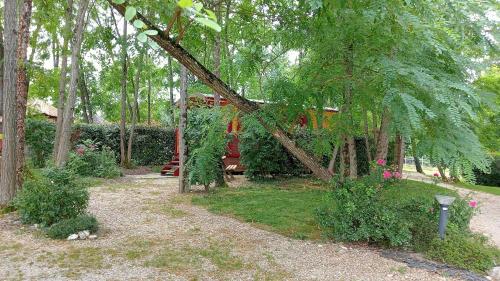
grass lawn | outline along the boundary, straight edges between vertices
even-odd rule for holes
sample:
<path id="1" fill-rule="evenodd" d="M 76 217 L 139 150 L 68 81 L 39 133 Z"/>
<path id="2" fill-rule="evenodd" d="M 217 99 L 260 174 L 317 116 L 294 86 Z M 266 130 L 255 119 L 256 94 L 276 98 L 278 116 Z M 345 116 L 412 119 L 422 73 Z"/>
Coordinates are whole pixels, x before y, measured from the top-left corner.
<path id="1" fill-rule="evenodd" d="M 290 179 L 292 180 L 274 181 L 270 181 L 259 183 L 253 183 L 249 186 L 233 189 L 226 188 L 218 190 L 207 195 L 202 195 L 194 196 L 192 200 L 194 204 L 205 206 L 210 211 L 216 213 L 229 215 L 244 221 L 254 223 L 258 226 L 275 231 L 286 236 L 301 239 L 320 239 L 321 233 L 315 219 L 315 212 L 316 208 L 328 203 L 328 190 L 316 185 L 309 179 Z"/>
<path id="2" fill-rule="evenodd" d="M 252 183 L 248 186 L 235 189 L 224 188 L 206 195 L 195 195 L 191 201 L 195 204 L 205 206 L 209 211 L 219 214 L 229 215 L 243 221 L 254 223 L 258 226 L 271 230 L 290 237 L 301 239 L 321 239 L 321 231 L 316 221 L 315 210 L 319 207 L 331 204 L 328 188 L 310 179 L 289 179 L 271 181 L 260 183 Z M 433 198 L 435 194 L 445 194 L 457 196 L 454 191 L 433 185 L 420 182 L 403 180 L 398 186 L 392 187 L 386 191 L 385 195 L 388 200 L 402 200 L 408 197 L 429 197 Z"/>
<path id="3" fill-rule="evenodd" d="M 463 183 L 462 182 L 458 183 L 455 183 L 456 186 L 459 187 L 476 191 L 478 191 L 495 195 L 500 196 L 500 187 L 488 186 L 480 185 L 476 185 L 467 183 Z"/>

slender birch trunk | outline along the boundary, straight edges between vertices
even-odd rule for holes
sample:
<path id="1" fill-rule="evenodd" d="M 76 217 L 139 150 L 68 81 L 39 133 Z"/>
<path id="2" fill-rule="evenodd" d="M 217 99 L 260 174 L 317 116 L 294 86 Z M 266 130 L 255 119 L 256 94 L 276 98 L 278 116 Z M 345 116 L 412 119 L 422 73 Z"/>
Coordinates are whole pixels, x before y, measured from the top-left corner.
<path id="1" fill-rule="evenodd" d="M 65 17 L 65 24 L 63 30 L 63 44 L 61 52 L 61 64 L 59 81 L 58 100 L 57 115 L 57 119 L 55 137 L 53 153 L 54 153 L 54 159 L 57 159 L 59 150 L 59 145 L 62 133 L 62 127 L 64 115 L 64 109 L 66 90 L 67 71 L 67 67 L 68 53 L 69 43 L 71 39 L 71 31 L 73 23 L 73 0 L 68 0 L 66 8 Z"/>
<path id="2" fill-rule="evenodd" d="M 120 132 L 120 160 L 121 166 L 127 166 L 126 147 L 125 149 L 126 135 L 127 101 L 127 70 L 128 72 L 127 65 L 127 23 L 124 19 L 123 29 L 122 44 L 122 69 L 121 92 L 121 109 Z"/>
<path id="3" fill-rule="evenodd" d="M 65 165 L 68 158 L 70 147 L 71 128 L 73 121 L 77 90 L 77 83 L 79 72 L 79 60 L 85 25 L 85 17 L 89 4 L 89 0 L 81 0 L 80 3 L 76 21 L 75 35 L 72 46 L 71 67 L 71 75 L 68 96 L 64 108 L 63 121 L 61 129 L 61 136 L 59 142 L 59 146 L 56 161 L 56 166 L 61 167 Z"/>
<path id="4" fill-rule="evenodd" d="M 185 137 L 185 134 L 187 126 L 187 105 L 188 101 L 187 92 L 187 69 L 183 66 L 181 66 L 180 79 L 180 108 L 179 133 L 180 146 L 179 161 L 180 172 L 179 175 L 179 193 L 184 193 L 189 191 L 188 173 L 187 169 L 186 164 L 188 158 L 187 151 L 187 145 Z"/>

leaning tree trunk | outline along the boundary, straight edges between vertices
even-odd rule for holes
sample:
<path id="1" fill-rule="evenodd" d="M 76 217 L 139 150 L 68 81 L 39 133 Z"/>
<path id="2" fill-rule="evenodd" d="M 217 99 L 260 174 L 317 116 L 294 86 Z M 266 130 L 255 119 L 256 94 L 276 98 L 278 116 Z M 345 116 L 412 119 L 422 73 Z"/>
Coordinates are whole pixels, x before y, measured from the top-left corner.
<path id="1" fill-rule="evenodd" d="M 126 134 L 127 96 L 127 35 L 127 23 L 124 19 L 123 27 L 122 46 L 122 69 L 121 92 L 121 105 L 120 136 L 120 162 L 121 166 L 125 166 L 129 165 L 125 162 L 127 161 L 125 145 Z"/>
<path id="2" fill-rule="evenodd" d="M 329 163 L 328 167 L 328 171 L 333 175 L 335 174 L 335 168 L 336 160 L 339 148 L 339 145 L 335 145 L 334 149 L 333 150 L 332 157 Z"/>
<path id="3" fill-rule="evenodd" d="M 148 36 L 153 40 L 163 49 L 176 59 L 204 83 L 231 103 L 242 112 L 247 114 L 255 112 L 259 110 L 259 106 L 254 102 L 246 99 L 239 95 L 220 79 L 216 77 L 213 73 L 208 70 L 189 53 L 166 34 L 138 12 L 135 18 L 142 20 L 148 29 L 156 30 L 159 34 Z M 329 172 L 322 166 L 320 161 L 315 157 L 309 154 L 299 147 L 287 134 L 284 130 L 276 126 L 271 125 L 263 118 L 258 118 L 260 123 L 292 154 L 303 164 L 312 171 L 314 175 L 321 179 L 326 181 L 331 179 Z M 112 0 L 107 1 L 119 12 L 124 15 L 126 9 L 126 5 L 113 3 Z"/>
<path id="4" fill-rule="evenodd" d="M 139 57 L 138 64 L 135 75 L 134 80 L 134 106 L 132 114 L 132 123 L 130 129 L 127 150 L 127 162 L 130 166 L 132 158 L 132 150 L 133 140 L 138 114 L 137 107 L 138 109 L 138 99 L 140 84 L 140 78 L 142 70 L 143 58 L 142 53 Z"/>
<path id="5" fill-rule="evenodd" d="M 71 76 L 68 96 L 65 104 L 63 118 L 63 123 L 61 129 L 61 136 L 60 138 L 56 161 L 56 166 L 60 167 L 64 166 L 68 158 L 70 147 L 71 128 L 73 121 L 73 117 L 76 98 L 78 74 L 79 74 L 79 61 L 81 47 L 83 39 L 83 35 L 85 27 L 85 17 L 89 3 L 89 0 L 81 0 L 76 21 L 76 28 L 72 46 L 71 67 Z"/>
<path id="6" fill-rule="evenodd" d="M 5 43 L 4 48 L 4 63 L 3 106 L 3 132 L 4 136 L 0 169 L 0 207 L 4 207 L 8 205 L 10 201 L 14 198 L 16 191 L 16 99 L 16 87 L 17 65 L 16 61 L 17 41 L 17 1 L 4 1 L 4 39 Z"/>
<path id="7" fill-rule="evenodd" d="M 54 153 L 54 159 L 57 159 L 57 156 L 62 130 L 63 119 L 66 90 L 67 70 L 68 48 L 71 39 L 71 35 L 73 12 L 73 0 L 69 0 L 66 7 L 65 18 L 65 24 L 63 30 L 63 44 L 61 52 L 61 64 L 59 81 L 58 98 L 57 117 L 55 137 L 53 153 Z"/>
<path id="8" fill-rule="evenodd" d="M 214 73 L 217 78 L 220 78 L 220 74 L 221 54 L 221 39 L 220 32 L 216 32 L 213 53 L 214 69 Z M 215 90 L 214 92 L 214 105 L 216 106 L 220 106 L 220 95 Z M 218 0 L 215 9 L 217 14 L 217 18 L 219 18 L 220 20 L 221 4 L 222 0 Z M 222 180 L 223 182 L 223 178 L 222 176 Z"/>
<path id="9" fill-rule="evenodd" d="M 187 105 L 188 101 L 187 92 L 187 69 L 183 66 L 181 66 L 180 81 L 180 100 L 179 98 L 180 114 L 179 127 L 178 131 L 179 137 L 179 192 L 181 193 L 188 192 L 189 190 L 188 174 L 186 164 L 188 158 L 187 151 L 187 146 L 185 136 L 187 125 Z"/>
<path id="10" fill-rule="evenodd" d="M 27 66 L 28 62 L 27 57 L 27 52 L 29 44 L 30 34 L 29 30 L 30 28 L 32 9 L 32 0 L 24 0 L 22 8 L 22 13 L 19 22 L 19 26 L 17 54 L 18 67 L 17 80 L 17 95 L 16 99 L 17 107 L 17 116 L 16 125 L 17 133 L 16 160 L 16 179 L 17 189 L 21 189 L 23 183 L 23 179 L 25 163 L 24 151 L 25 145 L 25 121 L 29 82 L 27 70 Z"/>

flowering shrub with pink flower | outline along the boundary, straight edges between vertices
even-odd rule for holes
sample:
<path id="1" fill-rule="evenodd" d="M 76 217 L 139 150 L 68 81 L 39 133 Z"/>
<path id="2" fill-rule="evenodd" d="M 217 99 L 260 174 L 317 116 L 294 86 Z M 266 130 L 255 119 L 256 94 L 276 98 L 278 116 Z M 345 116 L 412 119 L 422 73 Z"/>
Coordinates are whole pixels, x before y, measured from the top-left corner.
<path id="1" fill-rule="evenodd" d="M 69 160 L 67 164 L 68 168 L 80 176 L 89 176 L 107 178 L 113 178 L 121 175 L 121 172 L 116 162 L 116 158 L 113 152 L 108 148 L 104 146 L 101 150 L 97 150 L 97 146 L 91 140 L 87 140 L 75 148 L 74 152 L 70 153 Z"/>
<path id="2" fill-rule="evenodd" d="M 371 165 L 372 174 L 368 177 L 371 177 L 372 184 L 375 184 L 381 187 L 386 187 L 397 182 L 402 179 L 402 175 L 397 169 L 397 167 L 393 166 L 387 166 L 387 161 L 383 159 L 378 159 Z M 378 185 L 377 183 L 378 180 Z"/>

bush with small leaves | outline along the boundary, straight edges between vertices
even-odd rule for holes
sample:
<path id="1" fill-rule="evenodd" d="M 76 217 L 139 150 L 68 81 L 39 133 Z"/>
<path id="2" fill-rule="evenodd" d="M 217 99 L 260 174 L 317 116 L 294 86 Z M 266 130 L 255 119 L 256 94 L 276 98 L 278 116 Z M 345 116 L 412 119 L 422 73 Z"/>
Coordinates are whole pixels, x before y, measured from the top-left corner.
<path id="1" fill-rule="evenodd" d="M 14 205 L 18 211 L 21 219 L 23 223 L 36 223 L 45 226 L 49 226 L 61 220 L 66 219 L 73 218 L 83 213 L 88 205 L 89 195 L 86 188 L 75 183 L 74 178 L 68 170 L 56 168 L 51 168 L 42 172 L 42 175 L 26 180 L 21 191 L 17 193 L 16 197 L 14 200 Z"/>
<path id="2" fill-rule="evenodd" d="M 91 234 L 97 232 L 98 228 L 98 223 L 95 217 L 88 215 L 81 215 L 76 217 L 62 220 L 54 224 L 48 228 L 46 232 L 49 237 L 53 239 L 66 239 L 69 235 L 77 233 L 80 231 L 88 230 Z"/>

